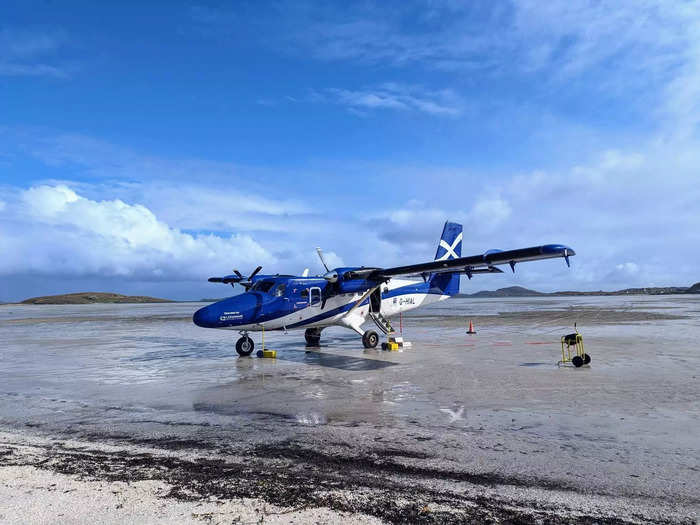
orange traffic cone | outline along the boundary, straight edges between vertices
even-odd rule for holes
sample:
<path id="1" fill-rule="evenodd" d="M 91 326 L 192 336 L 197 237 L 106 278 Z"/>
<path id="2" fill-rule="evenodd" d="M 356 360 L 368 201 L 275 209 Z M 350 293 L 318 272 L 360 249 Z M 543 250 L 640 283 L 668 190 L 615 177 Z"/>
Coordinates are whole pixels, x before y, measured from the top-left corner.
<path id="1" fill-rule="evenodd" d="M 476 332 L 474 329 L 472 321 L 470 319 L 469 323 L 469 327 L 467 332 L 465 333 L 470 334 L 476 334 Z"/>

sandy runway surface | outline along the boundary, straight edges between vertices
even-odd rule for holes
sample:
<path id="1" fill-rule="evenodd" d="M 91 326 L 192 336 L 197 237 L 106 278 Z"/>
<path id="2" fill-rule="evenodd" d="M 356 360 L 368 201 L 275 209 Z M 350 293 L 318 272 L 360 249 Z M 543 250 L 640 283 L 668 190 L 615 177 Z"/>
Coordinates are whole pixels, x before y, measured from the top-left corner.
<path id="1" fill-rule="evenodd" d="M 278 350 L 278 360 L 235 357 L 233 333 L 198 329 L 186 319 L 198 305 L 1 306 L 0 311 L 1 358 L 0 400 L 0 521 L 5 522 L 283 522 L 384 521 L 391 522 L 696 523 L 700 506 L 700 348 L 700 299 L 681 297 L 546 298 L 499 300 L 455 300 L 404 318 L 404 331 L 414 347 L 403 352 L 366 351 L 354 334 L 337 329 L 325 330 L 321 347 L 306 353 L 301 332 L 270 334 L 269 345 Z M 593 364 L 582 369 L 558 368 L 560 338 L 577 320 Z M 468 337 L 464 332 L 470 318 L 479 334 Z"/>

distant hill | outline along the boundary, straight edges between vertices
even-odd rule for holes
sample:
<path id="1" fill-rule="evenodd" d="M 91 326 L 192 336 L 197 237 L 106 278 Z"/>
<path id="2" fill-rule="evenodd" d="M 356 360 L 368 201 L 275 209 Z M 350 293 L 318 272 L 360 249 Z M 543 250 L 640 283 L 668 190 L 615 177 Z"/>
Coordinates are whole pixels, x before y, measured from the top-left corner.
<path id="1" fill-rule="evenodd" d="M 52 304 L 84 304 L 107 303 L 163 303 L 174 302 L 167 299 L 156 298 L 145 296 L 129 296 L 113 293 L 91 292 L 76 293 L 36 297 L 24 300 L 21 304 L 43 304 L 47 305 Z"/>
<path id="2" fill-rule="evenodd" d="M 564 296 L 608 296 L 631 295 L 667 295 L 688 293 L 689 287 L 647 287 L 645 288 L 632 288 L 613 291 L 590 291 L 586 292 L 574 291 L 564 291 L 556 292 L 547 295 Z"/>
<path id="3" fill-rule="evenodd" d="M 459 294 L 461 295 L 471 297 L 479 297 L 483 298 L 494 297 L 524 297 L 541 296 L 545 294 L 519 286 L 512 286 L 510 287 L 501 288 L 494 291 L 483 290 L 472 294 Z"/>
<path id="4" fill-rule="evenodd" d="M 700 294 L 700 281 L 689 287 L 658 287 L 632 288 L 613 291 L 561 291 L 549 293 L 544 293 L 518 286 L 514 286 L 498 289 L 494 291 L 485 290 L 470 294 L 457 294 L 456 297 L 488 298 L 491 297 L 523 297 L 546 296 L 608 296 L 631 295 L 661 295 L 684 294 Z"/>
<path id="5" fill-rule="evenodd" d="M 685 291 L 685 293 L 692 294 L 700 294 L 700 282 L 694 284 Z"/>

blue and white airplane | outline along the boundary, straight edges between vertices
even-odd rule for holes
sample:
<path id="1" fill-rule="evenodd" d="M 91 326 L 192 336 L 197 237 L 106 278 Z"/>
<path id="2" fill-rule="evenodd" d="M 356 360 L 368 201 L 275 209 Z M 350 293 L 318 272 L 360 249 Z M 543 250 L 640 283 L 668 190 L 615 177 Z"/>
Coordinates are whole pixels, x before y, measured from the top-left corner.
<path id="1" fill-rule="evenodd" d="M 329 326 L 342 326 L 353 330 L 361 336 L 365 348 L 374 348 L 379 342 L 377 331 L 361 329 L 369 317 L 384 334 L 392 333 L 387 318 L 421 306 L 448 299 L 459 292 L 460 274 L 465 273 L 470 280 L 474 274 L 491 273 L 502 273 L 498 265 L 509 265 L 514 273 L 516 263 L 527 261 L 563 257 L 569 266 L 569 257 L 575 255 L 575 251 L 565 245 L 553 244 L 505 251 L 490 250 L 481 255 L 461 257 L 463 229 L 462 225 L 446 221 L 434 261 L 391 268 L 365 267 L 345 267 L 329 270 L 319 249 L 319 255 L 327 271 L 326 275 L 314 277 L 285 275 L 259 275 L 260 266 L 247 278 L 235 269 L 233 275 L 208 278 L 212 282 L 243 285 L 245 292 L 201 308 L 193 316 L 194 323 L 200 327 L 236 330 L 241 336 L 235 345 L 239 355 L 248 357 L 253 351 L 255 342 L 248 336 L 251 331 L 304 329 L 307 346 L 318 346 L 322 330 Z"/>

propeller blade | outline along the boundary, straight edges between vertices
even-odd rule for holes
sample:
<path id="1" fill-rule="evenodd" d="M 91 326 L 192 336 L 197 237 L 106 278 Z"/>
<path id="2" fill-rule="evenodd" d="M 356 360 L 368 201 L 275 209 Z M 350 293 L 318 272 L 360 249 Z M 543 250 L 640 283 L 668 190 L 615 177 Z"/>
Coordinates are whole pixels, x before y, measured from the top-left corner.
<path id="1" fill-rule="evenodd" d="M 323 265 L 326 270 L 326 272 L 329 272 L 330 271 L 326 262 L 323 255 L 322 251 L 320 247 L 316 247 L 316 250 L 319 257 Z"/>
<path id="2" fill-rule="evenodd" d="M 262 266 L 258 266 L 251 274 L 248 278 L 248 281 L 252 280 L 252 279 L 256 274 L 262 270 Z"/>
<path id="3" fill-rule="evenodd" d="M 243 279 L 243 276 L 238 270 L 234 269 L 233 271 L 239 278 Z"/>

